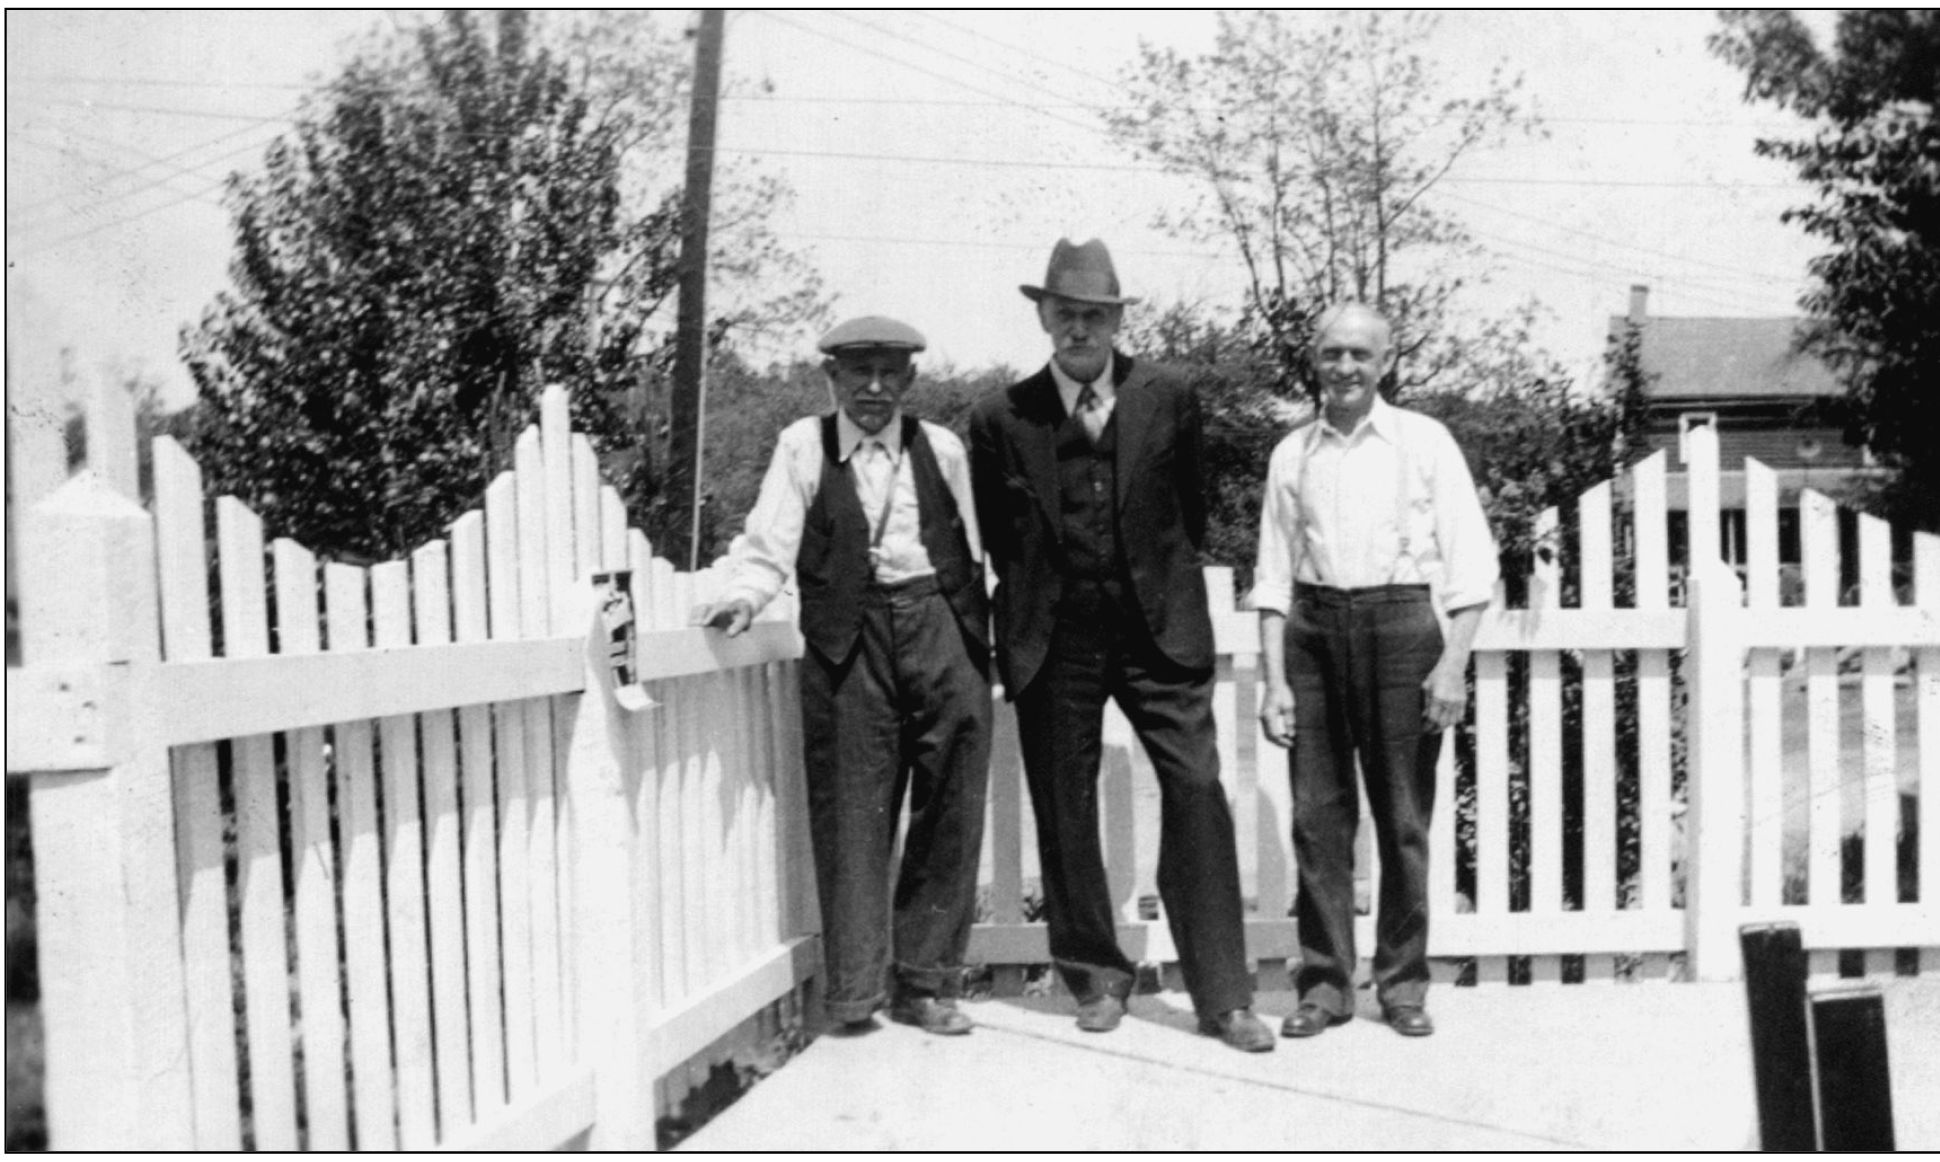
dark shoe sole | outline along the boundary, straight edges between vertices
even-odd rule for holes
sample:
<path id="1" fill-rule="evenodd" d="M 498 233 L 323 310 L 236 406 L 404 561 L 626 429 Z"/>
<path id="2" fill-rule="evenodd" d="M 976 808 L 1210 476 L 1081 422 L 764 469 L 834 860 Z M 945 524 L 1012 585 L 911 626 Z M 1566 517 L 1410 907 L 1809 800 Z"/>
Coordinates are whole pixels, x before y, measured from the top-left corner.
<path id="1" fill-rule="evenodd" d="M 1227 1046 L 1243 1052 L 1255 1053 L 1270 1052 L 1275 1048 L 1275 1042 L 1269 1029 L 1265 1038 L 1258 1041 L 1244 1041 L 1230 1038 L 1215 1024 L 1201 1022 L 1197 1030 L 1203 1035 L 1217 1038 Z"/>
<path id="2" fill-rule="evenodd" d="M 933 1035 L 944 1036 L 957 1036 L 969 1034 L 975 1026 L 973 1021 L 966 1015 L 956 1010 L 950 1010 L 957 1019 L 941 1021 L 933 1019 L 926 1020 L 921 1014 L 897 1011 L 892 1008 L 888 1017 L 894 1022 L 915 1027 Z"/>
<path id="3" fill-rule="evenodd" d="M 1391 1015 L 1388 1019 L 1388 1023 L 1393 1030 L 1402 1036 L 1413 1037 L 1426 1037 L 1435 1033 L 1434 1024 L 1423 1014 L 1419 1023 L 1405 1024 L 1396 1022 Z"/>
<path id="4" fill-rule="evenodd" d="M 1283 1037 L 1294 1039 L 1303 1039 L 1317 1036 L 1331 1028 L 1347 1023 L 1352 1019 L 1351 1015 L 1328 1013 L 1324 1024 L 1317 1027 L 1296 1026 L 1283 1022 L 1280 1032 Z"/>

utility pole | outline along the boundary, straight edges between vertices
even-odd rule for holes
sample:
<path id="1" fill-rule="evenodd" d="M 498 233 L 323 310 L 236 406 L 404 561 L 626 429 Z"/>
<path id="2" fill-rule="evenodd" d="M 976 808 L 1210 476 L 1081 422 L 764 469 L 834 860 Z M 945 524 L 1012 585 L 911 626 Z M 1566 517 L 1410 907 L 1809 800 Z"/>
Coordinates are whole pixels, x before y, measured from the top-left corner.
<path id="1" fill-rule="evenodd" d="M 692 511 L 686 555 L 690 572 L 698 567 L 700 531 L 702 433 L 704 424 L 706 315 L 705 302 L 709 213 L 724 28 L 723 10 L 701 10 L 699 24 L 690 119 L 679 266 L 677 327 L 670 411 L 670 444 L 667 480 L 670 506 L 674 512 Z"/>

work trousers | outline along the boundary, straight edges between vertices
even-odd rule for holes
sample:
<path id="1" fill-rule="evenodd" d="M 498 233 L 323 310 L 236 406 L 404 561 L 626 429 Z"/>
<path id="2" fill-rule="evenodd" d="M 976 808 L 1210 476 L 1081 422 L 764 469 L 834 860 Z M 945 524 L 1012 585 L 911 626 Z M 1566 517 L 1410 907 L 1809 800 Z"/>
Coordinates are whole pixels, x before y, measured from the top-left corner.
<path id="1" fill-rule="evenodd" d="M 1125 714 L 1153 763 L 1162 799 L 1157 884 L 1180 960 L 1184 982 L 1198 1012 L 1210 1014 L 1251 1005 L 1254 984 L 1245 956 L 1243 918 L 1233 821 L 1222 785 L 1211 699 L 1213 673 L 1179 667 L 1160 654 L 1117 586 L 1067 582 L 1046 661 L 1039 673 L 1015 699 L 1026 775 L 1035 815 L 1051 956 L 1068 988 L 1082 1002 L 1107 994 L 1129 996 L 1136 968 L 1119 947 L 1100 840 L 1097 792 L 1104 704 L 1111 697 Z"/>
<path id="2" fill-rule="evenodd" d="M 973 660 L 953 611 L 930 576 L 892 587 L 871 586 L 864 595 L 859 642 L 846 660 L 836 665 L 809 649 L 799 666 L 810 821 L 821 913 L 828 1017 L 836 1021 L 860 1021 L 884 1005 L 889 984 L 906 995 L 954 996 L 960 994 L 964 956 L 974 916 L 990 751 L 991 691 L 981 660 Z M 891 900 L 891 863 L 906 789 L 911 814 Z"/>
<path id="3" fill-rule="evenodd" d="M 1295 911 L 1302 957 L 1293 982 L 1300 997 L 1338 1015 L 1352 1014 L 1356 957 L 1354 927 L 1354 843 L 1359 821 L 1356 757 L 1365 780 L 1381 865 L 1373 974 L 1382 1005 L 1421 1005 L 1428 983 L 1428 836 L 1442 732 L 1424 732 L 1425 680 L 1441 656 L 1443 637 L 1425 586 L 1385 586 L 1347 590 L 1298 584 L 1284 634 L 1287 674 L 1295 701 L 1291 775 L 1294 847 L 1299 871 Z"/>

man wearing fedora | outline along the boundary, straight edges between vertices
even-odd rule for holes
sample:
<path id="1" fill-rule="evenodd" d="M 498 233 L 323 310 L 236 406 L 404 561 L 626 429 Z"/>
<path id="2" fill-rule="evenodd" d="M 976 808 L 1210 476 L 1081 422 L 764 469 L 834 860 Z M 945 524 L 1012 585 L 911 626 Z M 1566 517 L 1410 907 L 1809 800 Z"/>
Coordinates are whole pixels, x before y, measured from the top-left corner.
<path id="1" fill-rule="evenodd" d="M 1051 956 L 1078 1003 L 1077 1023 L 1083 1031 L 1108 1032 L 1123 1019 L 1136 968 L 1119 947 L 1100 842 L 1096 791 L 1105 700 L 1116 700 L 1152 759 L 1163 798 L 1157 883 L 1201 1030 L 1245 1051 L 1271 1051 L 1275 1037 L 1251 1011 L 1253 983 L 1247 962 L 1233 821 L 1222 786 L 1211 700 L 1214 671 L 1213 636 L 1199 555 L 1206 524 L 1200 466 L 1201 420 L 1198 399 L 1181 378 L 1112 348 L 1127 304 L 1104 243 L 1058 241 L 1042 287 L 1022 286 L 1053 346 L 1052 360 L 1037 374 L 978 401 L 971 418 L 972 462 L 980 524 L 999 581 L 995 592 L 998 665 L 1008 698 L 1015 702 L 1026 774 L 1037 824 Z"/>
<path id="2" fill-rule="evenodd" d="M 874 1026 L 874 1011 L 888 1004 L 890 1019 L 942 1035 L 968 1033 L 973 1023 L 956 1005 L 976 897 L 990 747 L 991 697 L 988 672 L 988 605 L 967 455 L 954 433 L 905 413 L 901 403 L 915 376 L 912 356 L 926 347 L 921 333 L 894 319 L 863 316 L 834 327 L 819 342 L 837 410 L 799 420 L 782 431 L 720 599 L 698 613 L 696 621 L 738 636 L 792 575 L 799 585 L 801 629 L 807 645 L 799 670 L 811 836 L 822 920 L 828 1018 L 853 1032 Z M 912 814 L 891 900 L 891 859 L 906 788 Z"/>

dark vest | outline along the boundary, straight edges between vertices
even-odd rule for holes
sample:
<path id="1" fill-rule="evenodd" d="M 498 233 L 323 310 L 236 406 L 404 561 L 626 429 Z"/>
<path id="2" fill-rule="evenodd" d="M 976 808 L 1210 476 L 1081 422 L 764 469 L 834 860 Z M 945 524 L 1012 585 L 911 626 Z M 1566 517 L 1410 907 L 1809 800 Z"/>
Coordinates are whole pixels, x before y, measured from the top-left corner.
<path id="1" fill-rule="evenodd" d="M 1057 433 L 1056 442 L 1062 530 L 1061 540 L 1067 576 L 1098 581 L 1120 580 L 1125 572 L 1119 544 L 1116 516 L 1115 446 L 1119 426 L 1114 412 L 1094 446 L 1077 416 L 1068 417 Z"/>
<path id="2" fill-rule="evenodd" d="M 808 644 L 827 661 L 839 665 L 849 659 L 860 633 L 863 597 L 875 579 L 868 554 L 874 528 L 857 495 L 853 476 L 840 459 L 836 415 L 822 418 L 823 465 L 816 495 L 807 512 L 796 567 L 801 596 L 801 627 Z M 902 441 L 918 499 L 920 539 L 936 572 L 937 586 L 957 617 L 974 665 L 986 667 L 988 652 L 988 599 L 981 563 L 971 559 L 964 522 L 917 418 L 903 417 Z"/>

